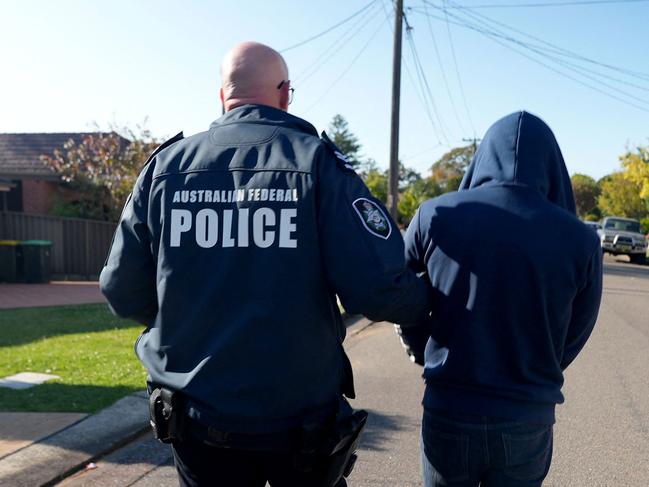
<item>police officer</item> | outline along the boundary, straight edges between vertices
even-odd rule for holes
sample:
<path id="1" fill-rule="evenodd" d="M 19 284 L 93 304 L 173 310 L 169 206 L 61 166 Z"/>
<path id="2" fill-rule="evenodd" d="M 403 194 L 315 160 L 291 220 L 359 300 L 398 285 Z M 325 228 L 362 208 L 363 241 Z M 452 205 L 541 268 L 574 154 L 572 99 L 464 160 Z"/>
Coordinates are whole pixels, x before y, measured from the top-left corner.
<path id="1" fill-rule="evenodd" d="M 205 132 L 183 139 L 180 135 L 160 146 L 145 166 L 124 209 L 101 279 L 101 288 L 115 313 L 141 321 L 147 327 L 136 343 L 136 353 L 149 372 L 152 418 L 157 437 L 171 442 L 181 485 L 284 486 L 346 485 L 340 474 L 329 476 L 326 444 L 341 423 L 354 440 L 363 418 L 356 418 L 342 396 L 354 397 L 351 367 L 342 345 L 345 334 L 336 295 L 348 312 L 364 314 L 372 319 L 414 323 L 428 315 L 428 287 L 405 267 L 403 238 L 383 206 L 370 193 L 339 150 L 325 136 L 321 139 L 311 124 L 286 112 L 292 92 L 284 59 L 272 48 L 248 41 L 233 48 L 223 61 L 221 99 L 226 112 Z"/>

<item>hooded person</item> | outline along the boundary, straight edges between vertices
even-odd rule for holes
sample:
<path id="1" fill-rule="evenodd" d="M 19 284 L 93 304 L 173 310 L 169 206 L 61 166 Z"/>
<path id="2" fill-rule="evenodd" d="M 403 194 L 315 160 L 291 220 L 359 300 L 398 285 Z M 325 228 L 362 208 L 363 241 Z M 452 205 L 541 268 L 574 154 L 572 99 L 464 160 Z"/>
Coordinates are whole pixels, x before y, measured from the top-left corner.
<path id="1" fill-rule="evenodd" d="M 422 461 L 425 485 L 480 486 L 541 485 L 549 469 L 552 452 L 552 435 L 556 404 L 562 403 L 563 372 L 584 346 L 596 322 L 602 291 L 602 254 L 597 236 L 576 218 L 572 187 L 561 152 L 550 128 L 540 118 L 523 111 L 501 118 L 487 132 L 458 190 L 423 203 L 411 222 L 406 235 L 406 263 L 416 272 L 427 273 L 434 292 L 432 326 L 402 329 L 404 341 L 409 345 L 413 356 L 424 365 L 425 392 L 422 431 Z"/>

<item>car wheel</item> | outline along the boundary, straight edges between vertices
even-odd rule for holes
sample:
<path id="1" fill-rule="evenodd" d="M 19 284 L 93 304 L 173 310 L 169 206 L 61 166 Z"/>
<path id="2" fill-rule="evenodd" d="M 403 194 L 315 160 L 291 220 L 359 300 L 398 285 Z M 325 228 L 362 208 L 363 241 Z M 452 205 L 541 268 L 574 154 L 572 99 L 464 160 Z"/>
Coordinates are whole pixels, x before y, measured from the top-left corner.
<path id="1" fill-rule="evenodd" d="M 643 265 L 646 263 L 646 259 L 645 255 L 639 254 L 635 255 L 631 255 L 630 258 L 631 262 L 635 264 Z"/>

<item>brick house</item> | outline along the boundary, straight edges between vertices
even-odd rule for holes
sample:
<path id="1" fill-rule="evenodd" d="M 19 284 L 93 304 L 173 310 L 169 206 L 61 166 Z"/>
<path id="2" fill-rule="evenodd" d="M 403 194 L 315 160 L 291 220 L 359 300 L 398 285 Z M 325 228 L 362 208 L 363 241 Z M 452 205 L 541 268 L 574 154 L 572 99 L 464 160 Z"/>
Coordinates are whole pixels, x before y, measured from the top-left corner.
<path id="1" fill-rule="evenodd" d="M 62 149 L 64 144 L 71 139 L 78 143 L 87 135 L 98 135 L 94 133 L 9 133 L 0 134 L 0 211 L 12 211 L 41 214 L 48 214 L 59 197 L 64 199 L 66 191 L 60 185 L 58 175 L 39 158 L 43 155 L 51 155 L 55 149 Z"/>

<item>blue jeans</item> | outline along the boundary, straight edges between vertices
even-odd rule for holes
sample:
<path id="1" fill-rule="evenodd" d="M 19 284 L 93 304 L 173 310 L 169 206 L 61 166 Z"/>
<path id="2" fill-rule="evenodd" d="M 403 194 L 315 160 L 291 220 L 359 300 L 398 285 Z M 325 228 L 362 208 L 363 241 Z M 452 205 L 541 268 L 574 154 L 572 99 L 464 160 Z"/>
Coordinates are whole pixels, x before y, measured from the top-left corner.
<path id="1" fill-rule="evenodd" d="M 455 487 L 496 487 L 521 486 L 530 487 L 541 486 L 550 468 L 552 453 L 553 431 L 552 425 L 521 422 L 505 422 L 501 420 L 474 417 L 469 419 L 448 416 L 425 410 L 422 423 L 421 454 L 424 487 L 450 486 Z"/>

